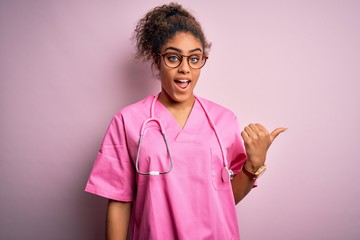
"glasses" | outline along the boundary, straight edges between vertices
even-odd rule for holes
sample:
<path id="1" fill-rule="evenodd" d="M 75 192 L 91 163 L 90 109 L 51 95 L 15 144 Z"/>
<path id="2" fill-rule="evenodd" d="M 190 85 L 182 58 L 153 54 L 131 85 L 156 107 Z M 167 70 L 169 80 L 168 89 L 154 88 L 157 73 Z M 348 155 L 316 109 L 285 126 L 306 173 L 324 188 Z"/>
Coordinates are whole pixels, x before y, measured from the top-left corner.
<path id="1" fill-rule="evenodd" d="M 164 62 L 167 67 L 172 68 L 176 68 L 180 66 L 182 62 L 184 57 L 186 57 L 189 65 L 192 69 L 198 69 L 202 68 L 205 64 L 208 57 L 201 54 L 192 54 L 188 56 L 177 53 L 171 52 L 167 52 L 169 53 L 160 54 L 158 55 L 162 56 Z"/>

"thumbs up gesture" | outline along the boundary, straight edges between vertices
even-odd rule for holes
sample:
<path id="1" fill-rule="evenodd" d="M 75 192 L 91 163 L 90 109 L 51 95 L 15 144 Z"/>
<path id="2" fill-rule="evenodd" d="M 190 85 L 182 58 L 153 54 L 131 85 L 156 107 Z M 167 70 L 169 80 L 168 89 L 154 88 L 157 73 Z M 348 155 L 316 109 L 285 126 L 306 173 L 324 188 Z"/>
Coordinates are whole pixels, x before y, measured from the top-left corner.
<path id="1" fill-rule="evenodd" d="M 266 155 L 268 150 L 270 146 L 280 133 L 284 132 L 288 128 L 277 128 L 270 133 L 269 133 L 265 127 L 258 123 L 256 124 L 250 124 L 244 128 L 244 130 L 240 133 L 244 141 L 245 149 L 248 158 L 246 162 L 246 169 L 254 172 L 262 166 L 264 165 L 266 159 Z"/>

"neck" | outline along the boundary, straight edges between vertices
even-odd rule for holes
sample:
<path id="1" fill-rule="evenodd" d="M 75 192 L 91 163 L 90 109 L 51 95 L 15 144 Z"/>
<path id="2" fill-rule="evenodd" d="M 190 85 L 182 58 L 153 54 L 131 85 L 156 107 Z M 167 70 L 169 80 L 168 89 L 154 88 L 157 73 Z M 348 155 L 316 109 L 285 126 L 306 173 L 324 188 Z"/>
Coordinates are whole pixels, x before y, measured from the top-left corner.
<path id="1" fill-rule="evenodd" d="M 195 101 L 195 96 L 193 95 L 184 101 L 180 102 L 178 102 L 171 98 L 163 91 L 162 91 L 158 99 L 160 103 L 162 103 L 168 110 L 173 116 L 176 121 L 181 128 L 184 128 L 185 125 L 189 116 Z"/>
<path id="2" fill-rule="evenodd" d="M 160 103 L 162 103 L 166 108 L 174 110 L 183 110 L 190 109 L 193 107 L 195 100 L 195 96 L 193 95 L 184 101 L 180 102 L 176 101 L 169 96 L 163 91 L 162 91 L 158 99 Z"/>

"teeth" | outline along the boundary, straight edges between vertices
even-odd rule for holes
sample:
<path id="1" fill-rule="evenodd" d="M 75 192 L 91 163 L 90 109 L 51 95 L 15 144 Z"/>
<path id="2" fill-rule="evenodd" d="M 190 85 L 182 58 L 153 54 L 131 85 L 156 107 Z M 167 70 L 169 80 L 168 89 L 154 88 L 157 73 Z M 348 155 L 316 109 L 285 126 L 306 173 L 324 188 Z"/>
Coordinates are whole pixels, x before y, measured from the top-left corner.
<path id="1" fill-rule="evenodd" d="M 182 83 L 186 83 L 190 81 L 188 80 L 176 80 Z"/>

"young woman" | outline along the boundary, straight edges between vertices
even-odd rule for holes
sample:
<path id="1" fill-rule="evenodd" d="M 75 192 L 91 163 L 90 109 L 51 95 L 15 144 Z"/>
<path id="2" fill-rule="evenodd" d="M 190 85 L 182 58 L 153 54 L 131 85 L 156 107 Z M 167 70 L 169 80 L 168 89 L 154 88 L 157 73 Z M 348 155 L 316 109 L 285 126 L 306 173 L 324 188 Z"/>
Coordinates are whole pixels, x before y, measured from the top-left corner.
<path id="1" fill-rule="evenodd" d="M 138 24 L 135 31 L 135 38 L 137 42 L 138 56 L 151 61 L 158 72 L 161 83 L 161 92 L 155 96 L 150 96 L 123 109 L 115 115 L 107 131 L 85 190 L 109 199 L 107 214 L 107 239 L 240 239 L 235 208 L 235 204 L 242 200 L 253 187 L 256 179 L 265 169 L 266 152 L 273 141 L 286 128 L 279 128 L 270 133 L 260 124 L 251 124 L 240 132 L 236 117 L 232 112 L 210 101 L 194 96 L 194 89 L 201 73 L 201 69 L 206 63 L 209 47 L 200 25 L 190 13 L 177 4 L 173 3 L 152 9 Z"/>

